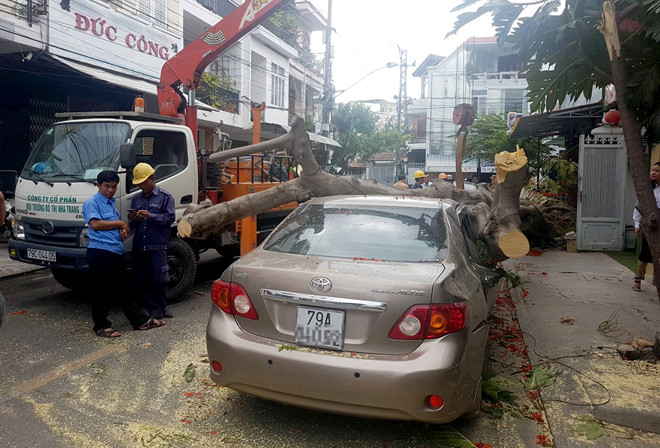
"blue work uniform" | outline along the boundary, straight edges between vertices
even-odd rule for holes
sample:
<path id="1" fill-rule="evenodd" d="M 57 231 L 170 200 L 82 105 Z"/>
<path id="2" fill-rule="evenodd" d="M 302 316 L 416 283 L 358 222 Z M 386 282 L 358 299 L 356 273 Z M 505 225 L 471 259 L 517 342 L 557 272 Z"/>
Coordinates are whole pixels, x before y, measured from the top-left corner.
<path id="1" fill-rule="evenodd" d="M 119 229 L 103 230 L 95 230 L 89 227 L 88 232 L 90 242 L 87 248 L 86 257 L 92 276 L 92 286 L 89 290 L 94 326 L 94 332 L 112 327 L 112 323 L 108 320 L 111 304 L 118 302 L 122 310 L 134 329 L 137 329 L 148 320 L 147 314 L 131 300 L 129 296 L 121 292 L 123 273 L 122 256 L 124 248 Z M 89 225 L 90 221 L 94 219 L 105 221 L 118 221 L 120 216 L 115 206 L 115 198 L 109 199 L 98 192 L 83 204 L 83 215 L 85 222 Z"/>
<path id="2" fill-rule="evenodd" d="M 130 221 L 130 226 L 134 230 L 133 241 L 133 264 L 138 284 L 144 300 L 144 304 L 150 318 L 161 319 L 167 312 L 166 298 L 167 284 L 169 280 L 167 258 L 167 245 L 170 234 L 171 226 L 175 219 L 175 206 L 173 196 L 168 192 L 156 186 L 148 197 L 141 193 L 132 198 L 131 208 L 137 212 L 141 210 L 148 210 L 152 218 L 139 221 Z"/>

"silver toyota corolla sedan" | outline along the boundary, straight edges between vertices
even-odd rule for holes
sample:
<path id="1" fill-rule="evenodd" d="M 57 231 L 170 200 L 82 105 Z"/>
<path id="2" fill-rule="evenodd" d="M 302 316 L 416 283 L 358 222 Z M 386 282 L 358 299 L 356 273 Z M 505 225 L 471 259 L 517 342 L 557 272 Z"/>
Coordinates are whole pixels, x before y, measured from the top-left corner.
<path id="1" fill-rule="evenodd" d="M 481 265 L 465 208 L 451 200 L 378 196 L 343 196 L 314 199 L 305 203 L 287 217 L 259 247 L 232 264 L 213 285 L 212 298 L 214 302 L 207 327 L 207 342 L 212 379 L 218 384 L 259 397 L 301 407 L 358 416 L 443 423 L 479 409 L 481 401 L 481 373 L 488 333 L 487 314 L 499 290 L 499 275 Z"/>

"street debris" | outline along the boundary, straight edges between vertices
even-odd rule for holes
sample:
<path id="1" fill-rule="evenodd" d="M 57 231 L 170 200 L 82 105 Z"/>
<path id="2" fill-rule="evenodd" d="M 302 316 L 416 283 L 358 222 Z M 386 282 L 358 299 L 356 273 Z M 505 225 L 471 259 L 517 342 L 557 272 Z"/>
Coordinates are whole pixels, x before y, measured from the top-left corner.
<path id="1" fill-rule="evenodd" d="M 567 317 L 563 317 L 559 319 L 561 324 L 569 325 L 573 325 L 575 324 L 575 320 L 572 318 Z"/>
<path id="2" fill-rule="evenodd" d="M 548 365 L 543 365 L 537 367 L 533 370 L 526 383 L 526 387 L 528 390 L 539 389 L 548 386 L 552 384 L 556 381 L 559 371 L 553 367 Z"/>
<path id="3" fill-rule="evenodd" d="M 196 368 L 194 364 L 190 363 L 185 370 L 183 374 L 186 383 L 191 383 L 195 377 L 196 373 L 195 370 Z"/>
<path id="4" fill-rule="evenodd" d="M 614 311 L 609 318 L 605 321 L 601 322 L 597 328 L 602 333 L 606 334 L 619 332 L 622 328 L 618 320 L 618 312 Z"/>
<path id="5" fill-rule="evenodd" d="M 610 431 L 606 429 L 600 421 L 596 420 L 593 416 L 590 415 L 580 416 L 579 420 L 583 422 L 575 428 L 575 432 L 579 435 L 583 436 L 587 438 L 587 440 L 595 440 L 601 437 L 610 437 Z"/>
<path id="6" fill-rule="evenodd" d="M 431 437 L 435 441 L 441 446 L 448 446 L 456 448 L 476 448 L 476 446 L 462 434 L 457 430 L 451 426 L 447 425 L 442 425 L 437 431 L 433 431 Z M 484 444 L 483 446 L 490 445 L 488 444 Z"/>

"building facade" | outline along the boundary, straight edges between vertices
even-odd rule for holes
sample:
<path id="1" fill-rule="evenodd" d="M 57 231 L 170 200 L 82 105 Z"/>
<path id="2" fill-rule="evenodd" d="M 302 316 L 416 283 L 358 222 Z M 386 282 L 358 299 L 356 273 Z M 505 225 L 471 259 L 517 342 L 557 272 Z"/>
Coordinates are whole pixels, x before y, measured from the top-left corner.
<path id="1" fill-rule="evenodd" d="M 0 133 L 3 169 L 20 170 L 30 151 L 30 146 L 55 119 L 57 112 L 130 110 L 136 95 L 144 96 L 147 112 L 158 113 L 156 90 L 163 64 L 237 7 L 239 3 L 229 0 L 69 0 L 58 2 L 39 0 L 0 0 L 0 77 L 6 92 L 0 99 Z M 267 105 L 262 117 L 265 139 L 285 132 L 290 112 L 314 120 L 317 116 L 315 99 L 321 94 L 322 75 L 302 52 L 262 25 L 240 41 L 208 66 L 198 93 L 199 104 L 200 148 L 210 150 L 217 149 L 222 134 L 227 135 L 238 146 L 252 143 L 252 103 Z M 325 25 L 321 15 L 316 10 L 316 21 L 300 21 L 300 33 L 310 33 Z M 289 7 L 285 12 L 295 14 L 295 9 Z"/>
<path id="2" fill-rule="evenodd" d="M 526 99 L 527 83 L 520 71 L 521 67 L 518 56 L 512 48 L 499 46 L 495 37 L 471 38 L 445 58 L 431 54 L 413 74 L 422 80 L 421 100 L 415 100 L 408 108 L 408 118 L 413 130 L 413 139 L 409 146 L 413 160 L 419 160 L 419 151 L 424 150 L 425 171 L 433 173 L 455 173 L 456 169 L 455 155 L 457 126 L 453 122 L 453 109 L 457 104 L 468 103 L 474 105 L 476 115 L 497 114 L 503 117 L 509 112 L 525 114 L 529 112 L 529 106 Z M 492 171 L 492 161 L 472 161 L 464 162 L 462 168 L 465 175 L 469 177 L 478 171 Z"/>

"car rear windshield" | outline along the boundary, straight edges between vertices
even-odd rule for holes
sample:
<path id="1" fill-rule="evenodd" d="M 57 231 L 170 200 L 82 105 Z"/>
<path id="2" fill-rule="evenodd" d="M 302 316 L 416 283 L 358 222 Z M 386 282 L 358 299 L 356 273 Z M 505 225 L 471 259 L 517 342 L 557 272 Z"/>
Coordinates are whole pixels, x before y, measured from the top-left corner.
<path id="1" fill-rule="evenodd" d="M 443 260 L 447 254 L 447 235 L 443 210 L 432 208 L 369 206 L 341 207 L 314 204 L 301 206 L 280 225 L 270 236 L 264 246 L 264 250 L 296 254 L 341 258 L 404 262 L 422 262 Z"/>

